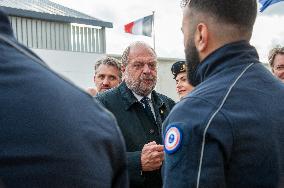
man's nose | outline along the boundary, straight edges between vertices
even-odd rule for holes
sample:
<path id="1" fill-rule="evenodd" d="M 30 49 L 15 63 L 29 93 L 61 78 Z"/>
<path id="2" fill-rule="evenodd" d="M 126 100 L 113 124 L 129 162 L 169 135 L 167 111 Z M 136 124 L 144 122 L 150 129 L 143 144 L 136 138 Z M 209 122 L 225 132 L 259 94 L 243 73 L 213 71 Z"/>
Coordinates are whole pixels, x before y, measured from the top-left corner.
<path id="1" fill-rule="evenodd" d="M 143 73 L 150 73 L 151 71 L 151 70 L 148 64 L 144 64 L 143 71 Z"/>
<path id="2" fill-rule="evenodd" d="M 103 85 L 109 85 L 109 80 L 106 76 L 106 78 L 104 78 L 103 83 L 102 81 Z"/>

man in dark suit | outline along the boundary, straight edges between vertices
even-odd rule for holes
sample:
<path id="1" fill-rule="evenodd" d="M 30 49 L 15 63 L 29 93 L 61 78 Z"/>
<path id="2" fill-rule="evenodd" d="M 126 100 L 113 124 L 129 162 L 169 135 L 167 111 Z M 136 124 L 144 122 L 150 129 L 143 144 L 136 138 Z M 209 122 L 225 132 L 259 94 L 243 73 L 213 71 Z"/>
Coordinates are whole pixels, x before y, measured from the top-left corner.
<path id="1" fill-rule="evenodd" d="M 123 81 L 118 88 L 112 89 L 97 95 L 96 98 L 109 110 L 114 114 L 121 129 L 126 142 L 127 149 L 128 165 L 130 177 L 130 186 L 137 188 L 142 187 L 149 188 L 162 186 L 160 170 L 164 158 L 163 145 L 161 145 L 161 124 L 174 104 L 174 101 L 167 97 L 154 91 L 157 78 L 157 59 L 155 51 L 149 46 L 142 42 L 136 42 L 127 47 L 122 56 L 122 63 Z"/>
<path id="2" fill-rule="evenodd" d="M 128 187 L 125 146 L 120 132 L 112 115 L 99 105 L 93 101 L 92 97 L 59 76 L 48 68 L 45 63 L 29 50 L 18 43 L 14 37 L 8 18 L 4 13 L 0 11 L 0 109 L 0 186 L 8 188 L 65 188 L 80 187 L 84 188 L 97 187 L 103 188 L 116 187 Z"/>

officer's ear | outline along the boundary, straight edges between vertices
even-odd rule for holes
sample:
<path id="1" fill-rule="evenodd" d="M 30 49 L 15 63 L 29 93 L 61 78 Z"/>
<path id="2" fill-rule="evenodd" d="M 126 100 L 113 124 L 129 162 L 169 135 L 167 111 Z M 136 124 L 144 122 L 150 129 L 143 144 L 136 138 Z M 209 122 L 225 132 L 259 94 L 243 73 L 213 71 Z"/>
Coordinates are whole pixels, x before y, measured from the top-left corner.
<path id="1" fill-rule="evenodd" d="M 209 33 L 207 25 L 204 23 L 200 23 L 196 26 L 195 39 L 195 45 L 197 49 L 198 52 L 200 53 L 204 53 L 207 49 L 208 45 Z"/>

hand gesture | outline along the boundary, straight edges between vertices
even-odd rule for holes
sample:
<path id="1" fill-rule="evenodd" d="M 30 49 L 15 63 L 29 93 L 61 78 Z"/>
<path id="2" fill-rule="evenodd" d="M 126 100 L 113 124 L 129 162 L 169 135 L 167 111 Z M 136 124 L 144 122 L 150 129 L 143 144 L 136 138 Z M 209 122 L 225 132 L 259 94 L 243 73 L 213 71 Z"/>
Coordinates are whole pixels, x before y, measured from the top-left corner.
<path id="1" fill-rule="evenodd" d="M 141 155 L 141 159 L 142 171 L 151 171 L 156 170 L 160 168 L 164 159 L 163 145 L 159 145 L 154 141 L 147 144 L 145 144 L 142 150 Z"/>

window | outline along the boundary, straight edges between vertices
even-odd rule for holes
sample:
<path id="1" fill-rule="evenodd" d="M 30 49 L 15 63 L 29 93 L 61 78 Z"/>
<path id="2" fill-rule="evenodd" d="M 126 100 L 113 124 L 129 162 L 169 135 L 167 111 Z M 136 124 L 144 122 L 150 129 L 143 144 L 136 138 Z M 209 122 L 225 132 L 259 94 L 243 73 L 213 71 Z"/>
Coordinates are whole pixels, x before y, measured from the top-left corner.
<path id="1" fill-rule="evenodd" d="M 63 23 L 59 22 L 53 22 L 49 21 L 18 17 L 10 16 L 11 23 L 15 36 L 19 42 L 31 48 L 43 49 L 71 51 L 93 53 L 105 53 L 105 29 L 101 27 L 90 26 L 88 25 Z"/>

